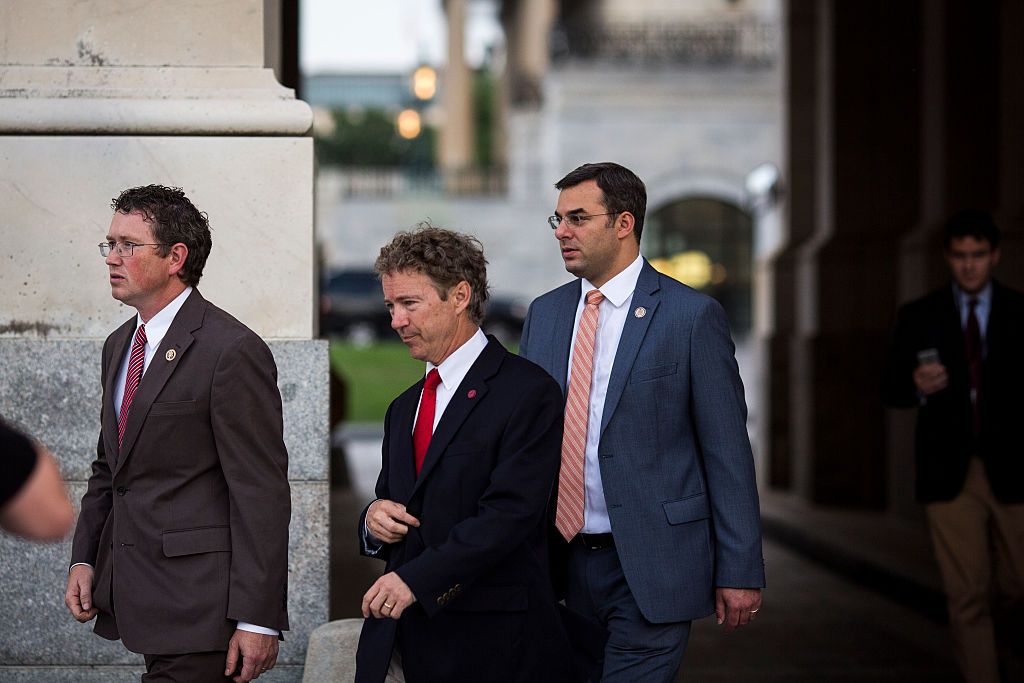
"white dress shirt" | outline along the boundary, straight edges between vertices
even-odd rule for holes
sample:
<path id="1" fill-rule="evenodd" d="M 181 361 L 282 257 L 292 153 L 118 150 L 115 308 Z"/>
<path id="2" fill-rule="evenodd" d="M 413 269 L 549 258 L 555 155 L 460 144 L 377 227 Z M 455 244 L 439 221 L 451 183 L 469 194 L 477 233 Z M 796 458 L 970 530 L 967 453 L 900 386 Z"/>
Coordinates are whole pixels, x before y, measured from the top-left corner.
<path id="1" fill-rule="evenodd" d="M 581 278 L 581 294 L 575 318 L 570 349 L 570 360 L 566 381 L 567 386 L 572 373 L 572 359 L 580 320 L 585 304 L 586 294 L 597 288 L 605 297 L 599 305 L 599 318 L 595 341 L 585 454 L 585 501 L 583 533 L 594 534 L 611 532 L 611 527 L 602 484 L 598 454 L 600 431 L 608 385 L 620 339 L 630 308 L 633 295 L 643 264 L 643 259 L 639 254 L 635 261 L 599 288 L 594 287 L 586 278 Z"/>
<path id="2" fill-rule="evenodd" d="M 441 382 L 438 386 L 436 392 L 434 420 L 432 427 L 432 433 L 436 428 L 448 404 L 468 372 L 488 343 L 486 335 L 478 328 L 475 334 L 440 364 L 436 366 L 427 361 L 425 374 L 429 374 L 434 368 L 438 370 Z M 416 419 L 414 416 L 413 427 L 414 432 Z M 417 406 L 416 417 L 418 417 L 419 406 Z M 422 402 L 422 390 L 420 400 Z"/>
<path id="3" fill-rule="evenodd" d="M 192 291 L 193 287 L 186 287 L 184 291 L 151 318 L 146 324 L 146 338 L 145 353 L 143 369 L 143 377 L 156 351 L 181 307 Z M 113 401 L 116 416 L 120 416 L 120 410 L 123 398 L 129 360 L 132 344 L 129 344 L 122 359 L 117 377 L 115 381 Z M 136 333 L 142 322 L 141 315 L 136 315 Z"/>
<path id="4" fill-rule="evenodd" d="M 159 346 L 180 309 L 193 290 L 190 285 L 174 299 L 156 314 L 146 324 L 146 337 L 145 354 L 143 370 L 143 377 Z M 131 347 L 130 343 L 121 361 L 118 374 L 115 380 L 113 401 L 115 416 L 119 416 L 124 394 L 124 390 Z M 278 636 L 280 632 L 278 630 L 238 621 L 237 629 L 268 635 Z M 141 316 L 137 314 L 136 325 L 136 331 L 143 322 Z"/>
<path id="5" fill-rule="evenodd" d="M 953 287 L 959 312 L 962 330 L 966 330 L 969 313 L 969 302 L 972 298 L 976 299 L 975 315 L 978 322 L 981 339 L 985 342 L 989 316 L 992 305 L 992 284 L 990 280 L 982 290 L 973 295 L 967 293 L 954 283 Z"/>

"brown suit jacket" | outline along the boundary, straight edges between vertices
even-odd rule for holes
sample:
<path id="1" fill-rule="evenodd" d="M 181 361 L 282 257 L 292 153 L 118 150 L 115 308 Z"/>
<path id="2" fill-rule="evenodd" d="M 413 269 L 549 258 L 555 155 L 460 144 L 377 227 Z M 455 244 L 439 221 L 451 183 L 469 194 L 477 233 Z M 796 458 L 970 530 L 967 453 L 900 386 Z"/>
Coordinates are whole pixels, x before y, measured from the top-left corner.
<path id="1" fill-rule="evenodd" d="M 276 367 L 270 350 L 256 334 L 193 290 L 179 311 L 145 373 L 134 398 L 120 449 L 113 400 L 115 379 L 137 324 L 134 316 L 107 338 L 103 350 L 101 432 L 73 543 L 72 563 L 86 562 L 95 566 L 93 601 L 99 612 L 94 632 L 108 639 L 120 638 L 129 650 L 147 654 L 175 654 L 225 649 L 238 620 L 285 631 L 288 627 L 286 604 L 288 530 L 290 501 L 280 395 L 276 382 Z"/>

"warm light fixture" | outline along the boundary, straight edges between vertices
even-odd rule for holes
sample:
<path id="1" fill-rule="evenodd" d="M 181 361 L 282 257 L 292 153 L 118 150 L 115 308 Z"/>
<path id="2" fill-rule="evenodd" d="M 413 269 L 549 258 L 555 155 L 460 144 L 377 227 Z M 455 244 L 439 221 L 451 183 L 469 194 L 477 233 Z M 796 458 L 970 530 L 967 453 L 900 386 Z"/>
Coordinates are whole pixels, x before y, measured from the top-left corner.
<path id="1" fill-rule="evenodd" d="M 726 274 L 724 266 L 713 264 L 709 256 L 701 251 L 692 250 L 673 255 L 667 258 L 652 259 L 650 263 L 657 270 L 681 282 L 697 289 L 702 289 L 711 283 L 718 284 L 724 282 Z"/>
<path id="2" fill-rule="evenodd" d="M 428 66 L 421 66 L 413 73 L 413 94 L 420 100 L 430 100 L 435 96 L 437 87 L 437 75 L 434 69 Z"/>
<path id="3" fill-rule="evenodd" d="M 406 109 L 399 113 L 397 120 L 397 126 L 399 135 L 405 139 L 414 139 L 421 133 L 421 122 L 419 113 L 411 109 Z"/>

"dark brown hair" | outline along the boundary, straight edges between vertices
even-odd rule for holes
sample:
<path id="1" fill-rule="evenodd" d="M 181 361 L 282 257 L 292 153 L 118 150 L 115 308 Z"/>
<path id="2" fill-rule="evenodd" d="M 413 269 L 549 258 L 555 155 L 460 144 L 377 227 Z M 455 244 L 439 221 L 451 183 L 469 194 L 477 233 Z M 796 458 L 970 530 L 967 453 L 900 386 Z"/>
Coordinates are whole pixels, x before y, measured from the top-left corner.
<path id="1" fill-rule="evenodd" d="M 167 256 L 171 246 L 179 242 L 186 245 L 188 252 L 185 263 L 177 275 L 187 286 L 196 286 L 201 278 L 204 267 L 212 246 L 212 240 L 207 215 L 197 209 L 185 195 L 182 189 L 157 185 L 149 185 L 124 190 L 110 205 L 113 210 L 124 214 L 139 213 L 151 225 L 155 239 L 163 246 L 159 247 L 161 256 Z"/>
<path id="2" fill-rule="evenodd" d="M 578 185 L 589 180 L 595 180 L 604 195 L 604 206 L 609 213 L 616 213 L 630 212 L 634 218 L 633 231 L 638 244 L 640 240 L 645 218 L 647 199 L 645 185 L 637 175 L 621 165 L 611 162 L 584 164 L 573 170 L 555 184 L 556 189 L 561 190 Z"/>
<path id="3" fill-rule="evenodd" d="M 423 222 L 415 230 L 398 232 L 388 244 L 382 247 L 373 267 L 378 276 L 406 271 L 419 272 L 429 277 L 442 300 L 446 300 L 450 289 L 464 280 L 470 285 L 471 297 L 467 309 L 470 319 L 479 326 L 483 320 L 485 303 L 488 297 L 486 265 L 482 244 L 475 237 L 432 226 L 429 222 Z"/>

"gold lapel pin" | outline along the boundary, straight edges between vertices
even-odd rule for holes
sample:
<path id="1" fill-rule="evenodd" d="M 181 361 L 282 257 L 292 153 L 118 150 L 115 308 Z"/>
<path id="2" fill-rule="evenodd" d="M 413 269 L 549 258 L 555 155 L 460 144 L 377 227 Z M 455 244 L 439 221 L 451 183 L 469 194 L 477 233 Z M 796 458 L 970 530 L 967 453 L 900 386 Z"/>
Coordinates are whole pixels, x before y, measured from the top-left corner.
<path id="1" fill-rule="evenodd" d="M 634 309 L 634 316 L 637 318 L 643 318 L 647 312 L 645 308 L 641 306 Z"/>
<path id="2" fill-rule="evenodd" d="M 173 349 L 168 349 L 165 354 L 165 359 L 169 362 L 174 360 L 176 356 L 176 351 Z"/>

